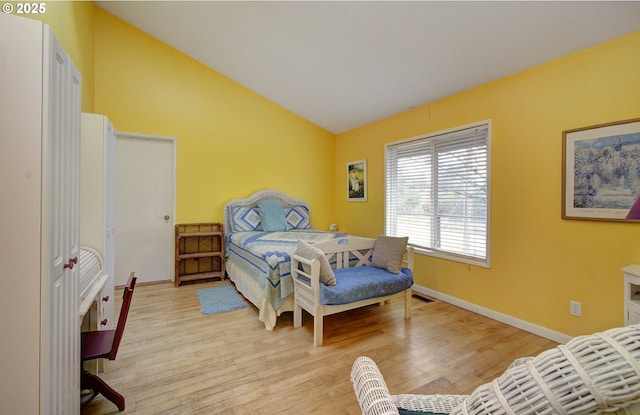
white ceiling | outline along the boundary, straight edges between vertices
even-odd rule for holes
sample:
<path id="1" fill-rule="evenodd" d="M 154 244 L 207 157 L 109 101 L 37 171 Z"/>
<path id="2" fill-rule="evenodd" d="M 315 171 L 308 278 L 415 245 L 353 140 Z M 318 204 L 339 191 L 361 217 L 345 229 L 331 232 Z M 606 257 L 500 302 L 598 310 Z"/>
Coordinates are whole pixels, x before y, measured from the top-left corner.
<path id="1" fill-rule="evenodd" d="M 506 76 L 640 29 L 640 1 L 537 1 L 533 2 L 511 1 L 292 1 L 97 1 L 98 6 L 285 108 L 334 133 L 340 133 Z"/>

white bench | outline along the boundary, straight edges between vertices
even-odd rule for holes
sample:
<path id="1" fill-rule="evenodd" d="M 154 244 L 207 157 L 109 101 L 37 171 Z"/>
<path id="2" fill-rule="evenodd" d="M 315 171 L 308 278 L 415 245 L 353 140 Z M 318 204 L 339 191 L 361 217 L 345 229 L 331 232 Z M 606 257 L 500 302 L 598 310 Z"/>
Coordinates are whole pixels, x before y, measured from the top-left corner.
<path id="1" fill-rule="evenodd" d="M 404 298 L 404 312 L 406 320 L 411 318 L 411 304 L 412 290 L 410 286 L 399 291 L 390 289 L 386 292 L 387 287 L 380 284 L 382 274 L 391 277 L 398 277 L 387 271 L 371 266 L 371 259 L 376 239 L 354 237 L 345 237 L 319 242 L 313 245 L 324 252 L 335 271 L 337 282 L 336 286 L 324 286 L 320 281 L 320 261 L 316 259 L 310 260 L 297 254 L 297 250 L 291 257 L 291 273 L 294 283 L 294 312 L 293 321 L 294 327 L 300 327 L 302 323 L 302 308 L 314 317 L 314 346 L 320 346 L 323 341 L 323 317 L 329 315 L 377 303 L 381 305 L 385 302 L 394 298 Z M 358 278 L 364 278 L 368 281 L 362 283 L 379 292 L 373 297 L 359 299 L 345 304 L 323 304 L 323 290 L 330 290 L 334 293 L 348 286 L 339 284 L 342 278 L 349 278 L 349 273 Z M 414 251 L 413 247 L 407 247 L 407 252 L 403 261 L 403 267 L 409 269 L 412 277 Z M 310 266 L 310 273 L 306 272 L 298 265 L 302 263 Z M 353 269 L 365 265 L 367 269 Z M 402 275 L 406 278 L 406 272 Z"/>

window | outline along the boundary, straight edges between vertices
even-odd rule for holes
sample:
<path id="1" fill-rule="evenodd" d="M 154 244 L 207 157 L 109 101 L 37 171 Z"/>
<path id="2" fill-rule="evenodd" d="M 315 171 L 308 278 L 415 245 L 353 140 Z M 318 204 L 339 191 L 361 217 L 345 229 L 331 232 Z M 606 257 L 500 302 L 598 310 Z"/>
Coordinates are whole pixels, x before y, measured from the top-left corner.
<path id="1" fill-rule="evenodd" d="M 409 243 L 416 247 L 418 252 L 466 263 L 489 267 L 489 212 L 490 120 L 481 123 L 388 144 L 385 146 L 386 170 L 385 233 L 390 236 L 409 236 Z"/>

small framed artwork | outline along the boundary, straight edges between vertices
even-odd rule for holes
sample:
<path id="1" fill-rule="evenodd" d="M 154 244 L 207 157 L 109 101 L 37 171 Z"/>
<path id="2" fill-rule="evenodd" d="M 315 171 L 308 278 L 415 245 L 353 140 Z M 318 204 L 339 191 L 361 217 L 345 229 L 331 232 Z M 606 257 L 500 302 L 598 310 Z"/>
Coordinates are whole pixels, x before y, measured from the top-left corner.
<path id="1" fill-rule="evenodd" d="M 367 201 L 367 165 L 366 160 L 358 160 L 347 163 L 347 201 Z"/>
<path id="2" fill-rule="evenodd" d="M 594 220 L 628 222 L 640 222 L 640 118 L 563 131 L 563 194 L 562 219 Z"/>

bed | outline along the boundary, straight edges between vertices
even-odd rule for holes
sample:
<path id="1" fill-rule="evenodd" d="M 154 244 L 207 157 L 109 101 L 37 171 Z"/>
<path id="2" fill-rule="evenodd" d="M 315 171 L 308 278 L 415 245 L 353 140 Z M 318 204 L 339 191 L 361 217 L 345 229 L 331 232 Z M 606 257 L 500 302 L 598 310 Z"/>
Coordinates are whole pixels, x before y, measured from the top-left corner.
<path id="1" fill-rule="evenodd" d="M 223 214 L 225 237 L 226 272 L 238 291 L 259 309 L 259 320 L 264 323 L 266 330 L 273 330 L 281 313 L 287 311 L 293 311 L 293 282 L 290 271 L 292 253 L 296 250 L 298 239 L 312 243 L 345 236 L 343 233 L 327 232 L 313 229 L 310 219 L 308 203 L 304 200 L 291 198 L 278 190 L 261 190 L 247 198 L 230 200 L 225 204 Z M 265 216 L 266 206 L 281 206 L 286 223 L 279 227 L 272 226 L 269 218 Z M 263 227 L 263 220 L 267 221 Z"/>

